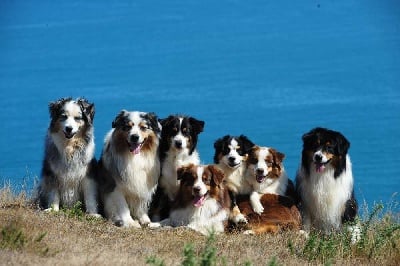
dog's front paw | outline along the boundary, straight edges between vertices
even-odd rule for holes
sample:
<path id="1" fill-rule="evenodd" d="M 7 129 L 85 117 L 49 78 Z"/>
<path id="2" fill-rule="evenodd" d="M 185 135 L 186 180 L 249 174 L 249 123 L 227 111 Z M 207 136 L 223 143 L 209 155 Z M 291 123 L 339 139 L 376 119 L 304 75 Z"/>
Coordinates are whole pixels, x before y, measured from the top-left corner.
<path id="1" fill-rule="evenodd" d="M 132 219 L 127 221 L 119 220 L 115 221 L 114 224 L 119 227 L 134 228 L 141 228 L 141 226 L 137 220 L 134 220 Z"/>
<path id="2" fill-rule="evenodd" d="M 347 230 L 350 234 L 351 236 L 351 244 L 355 244 L 360 241 L 361 237 L 361 230 L 360 226 L 356 224 L 357 225 L 348 226 Z"/>
<path id="3" fill-rule="evenodd" d="M 140 224 L 144 225 L 148 225 L 152 222 L 151 221 L 148 215 L 147 214 L 143 214 L 145 215 L 142 215 L 139 219 Z"/>
<path id="4" fill-rule="evenodd" d="M 161 227 L 161 223 L 157 222 L 151 222 L 147 224 L 147 227 L 151 229 L 153 229 L 160 228 Z"/>
<path id="5" fill-rule="evenodd" d="M 44 209 L 44 212 L 50 213 L 51 212 L 58 212 L 59 210 L 59 205 L 55 204 L 52 204 L 51 207 L 50 207 L 46 209 Z"/>
<path id="6" fill-rule="evenodd" d="M 96 213 L 87 213 L 86 215 L 91 218 L 98 219 L 102 219 L 102 216 L 100 214 Z"/>
<path id="7" fill-rule="evenodd" d="M 264 208 L 261 203 L 259 204 L 255 204 L 253 207 L 254 212 L 260 215 L 263 213 L 264 209 Z"/>
<path id="8" fill-rule="evenodd" d="M 241 213 L 238 214 L 233 217 L 232 216 L 232 221 L 236 224 L 247 224 L 248 222 L 248 221 L 245 216 Z"/>
<path id="9" fill-rule="evenodd" d="M 252 230 L 245 230 L 243 233 L 243 234 L 248 235 L 255 235 L 255 232 Z"/>

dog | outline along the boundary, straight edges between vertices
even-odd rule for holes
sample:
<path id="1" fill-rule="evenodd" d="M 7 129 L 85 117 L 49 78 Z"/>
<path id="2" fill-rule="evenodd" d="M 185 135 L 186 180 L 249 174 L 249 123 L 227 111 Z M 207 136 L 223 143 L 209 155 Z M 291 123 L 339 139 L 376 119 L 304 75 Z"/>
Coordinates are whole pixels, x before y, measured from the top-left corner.
<path id="1" fill-rule="evenodd" d="M 295 200 L 295 190 L 293 182 L 288 177 L 284 168 L 283 161 L 285 155 L 273 148 L 267 147 L 262 147 L 255 145 L 250 151 L 248 155 L 245 177 L 251 188 L 250 198 L 250 202 L 254 212 L 258 214 L 263 213 L 264 208 L 260 200 L 263 194 L 272 194 L 286 196 Z"/>
<path id="2" fill-rule="evenodd" d="M 96 161 L 94 157 L 95 146 L 93 121 L 95 113 L 95 109 L 94 104 L 90 103 L 84 98 L 79 98 L 75 100 L 71 98 L 62 98 L 49 104 L 49 109 L 51 121 L 46 134 L 44 156 L 41 177 L 38 194 L 40 206 L 47 211 L 59 211 L 60 207 L 64 207 L 69 208 L 74 206 L 78 201 L 83 203 L 88 214 L 98 216 L 97 183 L 95 179 L 95 173 Z"/>
<path id="3" fill-rule="evenodd" d="M 229 190 L 232 201 L 232 208 L 230 218 L 230 220 L 237 224 L 240 223 L 247 223 L 245 216 L 241 213 L 236 201 L 236 196 L 240 194 L 248 194 L 252 191 L 250 185 L 245 178 L 246 163 L 245 162 L 250 150 L 255 144 L 244 135 L 236 136 L 225 135 L 225 136 L 216 140 L 214 144 L 215 153 L 213 158 L 214 162 L 224 173 L 225 178 L 224 181 Z"/>
<path id="4" fill-rule="evenodd" d="M 190 164 L 190 165 L 182 167 L 177 170 L 177 176 L 180 181 L 180 187 L 171 208 L 170 216 L 161 222 L 161 224 L 175 227 L 180 226 L 186 226 L 204 235 L 212 233 L 221 233 L 225 231 L 229 214 L 231 200 L 230 200 L 228 191 L 223 182 L 224 175 L 222 171 L 213 165 L 196 165 Z"/>
<path id="5" fill-rule="evenodd" d="M 155 113 L 122 110 L 115 118 L 112 124 L 112 128 L 106 135 L 98 169 L 99 176 L 102 181 L 101 191 L 104 204 L 104 212 L 107 219 L 111 220 L 114 224 L 118 226 L 139 228 L 143 225 L 148 226 L 157 226 L 151 222 L 148 213 L 148 208 L 157 186 L 160 173 L 160 164 L 158 150 L 160 138 L 161 126 Z"/>
<path id="6" fill-rule="evenodd" d="M 180 182 L 177 177 L 177 169 L 183 166 L 191 164 L 198 165 L 200 161 L 199 155 L 197 149 L 198 136 L 204 129 L 205 122 L 189 116 L 181 115 L 171 115 L 166 118 L 159 120 L 162 126 L 160 148 L 161 176 L 160 175 L 159 185 L 151 207 L 151 217 L 155 220 L 161 220 L 168 217 L 170 204 L 174 199 L 178 191 Z"/>
<path id="7" fill-rule="evenodd" d="M 303 217 L 303 226 L 305 231 L 308 232 L 312 229 L 318 230 L 324 233 L 328 233 L 340 230 L 345 223 L 353 223 L 358 211 L 358 206 L 354 195 L 352 167 L 348 151 L 350 147 L 350 142 L 339 132 L 324 128 L 317 127 L 302 136 L 303 146 L 300 165 L 296 177 L 296 187 L 300 200 L 300 206 Z M 358 228 L 352 228 L 355 229 L 352 236 L 352 242 L 357 236 Z"/>
<path id="8" fill-rule="evenodd" d="M 238 208 L 240 208 L 242 214 L 246 217 L 247 223 L 238 225 L 230 223 L 229 227 L 229 231 L 234 232 L 240 232 L 251 235 L 267 233 L 276 233 L 288 230 L 292 230 L 300 232 L 301 226 L 301 215 L 297 207 L 294 199 L 290 197 L 276 194 L 261 194 L 259 200 L 264 209 L 262 213 L 255 213 L 248 195 L 239 195 L 237 199 Z"/>
<path id="9" fill-rule="evenodd" d="M 246 234 L 277 233 L 282 230 L 299 230 L 301 223 L 301 216 L 296 204 L 296 197 L 293 182 L 288 178 L 283 165 L 284 154 L 272 148 L 254 145 L 248 152 L 246 163 L 246 170 L 244 176 L 250 187 L 251 192 L 246 195 L 239 195 L 237 198 L 238 207 L 247 220 L 247 224 L 229 224 L 229 231 L 242 231 Z"/>

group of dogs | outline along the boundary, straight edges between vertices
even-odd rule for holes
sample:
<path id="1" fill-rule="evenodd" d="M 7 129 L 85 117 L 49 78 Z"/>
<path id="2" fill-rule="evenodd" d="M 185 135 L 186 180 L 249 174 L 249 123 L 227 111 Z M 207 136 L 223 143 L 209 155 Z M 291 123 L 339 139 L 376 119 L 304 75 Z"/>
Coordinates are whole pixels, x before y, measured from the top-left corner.
<path id="1" fill-rule="evenodd" d="M 354 222 L 358 207 L 354 196 L 352 168 L 348 151 L 350 143 L 341 133 L 324 128 L 315 128 L 302 136 L 303 146 L 300 164 L 294 184 L 287 176 L 283 162 L 285 155 L 273 148 L 256 145 L 244 135 L 237 136 L 225 135 L 214 142 L 214 164 L 202 165 L 196 148 L 199 134 L 204 130 L 205 122 L 186 115 L 173 115 L 160 120 L 155 113 L 121 110 L 112 123 L 112 127 L 105 137 L 100 159 L 96 160 L 94 154 L 95 149 L 93 123 L 95 112 L 94 104 L 83 98 L 62 98 L 49 104 L 50 122 L 45 141 L 45 148 L 41 180 L 38 190 L 39 205 L 46 210 L 58 211 L 62 207 L 69 208 L 81 200 L 87 214 L 106 218 L 118 226 L 139 228 L 143 226 L 154 227 L 166 226 L 170 227 L 185 226 L 204 234 L 215 232 L 239 231 L 249 234 L 256 234 L 291 229 L 307 233 L 314 229 L 327 233 L 341 230 L 345 224 Z"/>

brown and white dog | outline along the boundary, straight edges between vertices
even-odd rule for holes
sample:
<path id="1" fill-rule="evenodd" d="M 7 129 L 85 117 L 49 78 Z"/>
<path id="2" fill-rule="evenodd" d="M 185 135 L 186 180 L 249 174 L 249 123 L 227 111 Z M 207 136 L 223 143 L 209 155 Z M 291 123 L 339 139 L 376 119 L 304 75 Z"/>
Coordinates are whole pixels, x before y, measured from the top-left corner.
<path id="1" fill-rule="evenodd" d="M 260 197 L 264 194 L 273 194 L 292 197 L 295 198 L 294 187 L 293 182 L 288 177 L 283 165 L 284 154 L 272 148 L 266 147 L 255 146 L 250 150 L 247 162 L 246 178 L 250 185 L 252 190 L 250 197 L 250 202 L 255 213 L 261 214 L 264 210 L 264 208 L 260 201 Z"/>
<path id="2" fill-rule="evenodd" d="M 353 223 L 357 214 L 358 208 L 357 202 L 354 196 L 352 168 L 350 158 L 348 151 L 350 144 L 348 140 L 339 132 L 323 128 L 315 128 L 303 135 L 303 146 L 301 163 L 296 176 L 296 186 L 300 199 L 300 207 L 302 212 L 304 224 L 304 230 L 308 233 L 312 228 L 326 233 L 341 230 L 343 224 L 348 223 Z M 352 232 L 352 242 L 358 241 L 360 230 L 357 225 L 348 229 Z"/>
<path id="3" fill-rule="evenodd" d="M 287 229 L 300 229 L 301 221 L 301 216 L 296 206 L 294 186 L 292 181 L 288 178 L 283 165 L 284 154 L 272 148 L 266 147 L 254 146 L 249 152 L 247 160 L 246 178 L 251 187 L 252 191 L 249 197 L 242 196 L 238 198 L 238 207 L 248 220 L 245 233 L 250 234 L 258 234 L 266 232 L 276 232 Z"/>
<path id="4" fill-rule="evenodd" d="M 101 187 L 105 216 L 117 225 L 127 227 L 140 227 L 140 225 L 147 225 L 152 226 L 148 213 L 148 208 L 154 193 L 156 189 L 160 172 L 160 165 L 158 151 L 161 127 L 155 114 L 135 111 L 131 112 L 122 110 L 116 117 L 112 124 L 112 128 L 106 136 L 102 153 L 99 165 L 98 173 L 102 180 L 102 187 Z"/>
<path id="5" fill-rule="evenodd" d="M 223 180 L 223 172 L 213 165 L 193 165 L 193 164 L 178 169 L 177 175 L 181 183 L 176 197 L 171 208 L 170 217 L 160 222 L 164 225 L 167 225 L 175 227 L 180 226 L 186 226 L 205 235 L 212 232 L 219 233 L 224 232 L 229 215 L 230 205 L 230 200 L 228 190 L 224 187 Z"/>
<path id="6" fill-rule="evenodd" d="M 246 167 L 247 167 L 246 162 L 249 151 L 255 144 L 244 135 L 236 136 L 225 135 L 225 136 L 216 140 L 214 144 L 215 153 L 214 154 L 214 162 L 224 173 L 225 178 L 224 181 L 229 190 L 232 202 L 232 209 L 230 217 L 230 220 L 235 223 L 247 223 L 245 216 L 241 213 L 236 201 L 236 196 L 239 195 L 250 194 L 251 190 L 250 184 L 248 182 L 245 177 Z"/>
<path id="7" fill-rule="evenodd" d="M 63 98 L 49 104 L 49 110 L 51 119 L 45 141 L 45 148 L 41 179 L 38 194 L 41 207 L 47 210 L 58 211 L 60 207 L 73 207 L 79 200 L 83 203 L 87 213 L 98 216 L 97 185 L 94 174 L 96 165 L 96 161 L 94 157 L 94 151 L 95 147 L 93 122 L 95 111 L 94 104 L 89 103 L 86 99 L 80 98 L 74 100 L 71 98 Z"/>

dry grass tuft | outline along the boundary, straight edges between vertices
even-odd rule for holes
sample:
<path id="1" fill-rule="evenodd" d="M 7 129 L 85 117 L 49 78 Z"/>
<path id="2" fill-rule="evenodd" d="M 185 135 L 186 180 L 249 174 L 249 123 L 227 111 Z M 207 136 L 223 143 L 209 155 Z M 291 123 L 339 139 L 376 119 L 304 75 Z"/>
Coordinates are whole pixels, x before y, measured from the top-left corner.
<path id="1" fill-rule="evenodd" d="M 350 245 L 348 235 L 340 234 L 324 237 L 313 233 L 308 240 L 296 232 L 286 232 L 274 235 L 269 234 L 254 236 L 235 234 L 216 235 L 208 238 L 183 228 L 169 229 L 127 229 L 119 228 L 102 219 L 95 219 L 85 216 L 76 206 L 70 210 L 63 210 L 57 213 L 45 213 L 29 203 L 25 193 L 13 196 L 9 188 L 2 188 L 0 192 L 0 251 L 1 261 L 13 265 L 162 265 L 296 265 L 313 264 L 317 265 L 328 264 L 353 265 L 367 264 L 400 265 L 400 232 L 398 215 L 393 213 L 376 218 L 379 210 L 374 211 L 361 223 L 366 230 L 362 240 L 357 245 Z"/>

